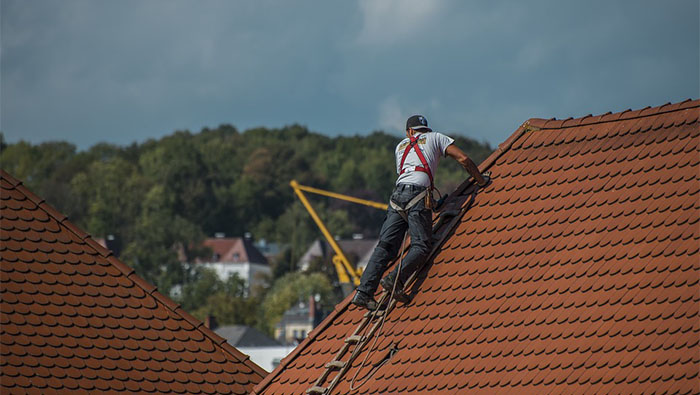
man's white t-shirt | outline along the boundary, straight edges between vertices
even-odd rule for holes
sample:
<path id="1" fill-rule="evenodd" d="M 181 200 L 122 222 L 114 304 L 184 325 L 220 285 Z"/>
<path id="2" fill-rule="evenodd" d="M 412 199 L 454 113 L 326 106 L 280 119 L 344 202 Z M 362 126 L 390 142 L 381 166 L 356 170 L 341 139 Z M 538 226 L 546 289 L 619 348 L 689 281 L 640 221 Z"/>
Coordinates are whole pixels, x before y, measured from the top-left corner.
<path id="1" fill-rule="evenodd" d="M 416 166 L 422 166 L 420 159 L 414 149 L 410 150 L 405 160 L 403 168 L 406 171 L 401 175 L 401 160 L 405 150 L 410 142 L 410 138 L 406 138 L 397 145 L 395 150 L 396 160 L 397 174 L 400 174 L 395 184 L 413 184 L 427 187 L 430 186 L 430 179 L 427 173 L 414 170 Z M 454 139 L 437 132 L 429 132 L 427 133 L 417 133 L 418 139 L 418 146 L 421 150 L 429 166 L 431 173 L 435 176 L 439 160 L 443 156 L 445 156 L 446 148 L 454 142 Z"/>

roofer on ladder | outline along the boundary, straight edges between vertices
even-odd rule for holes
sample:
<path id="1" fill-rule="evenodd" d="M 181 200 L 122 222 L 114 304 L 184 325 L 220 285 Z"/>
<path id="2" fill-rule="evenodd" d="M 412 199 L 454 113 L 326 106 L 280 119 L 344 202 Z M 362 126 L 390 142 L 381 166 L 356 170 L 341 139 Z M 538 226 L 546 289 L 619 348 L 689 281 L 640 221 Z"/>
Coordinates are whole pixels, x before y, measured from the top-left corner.
<path id="1" fill-rule="evenodd" d="M 445 156 L 451 157 L 461 164 L 474 178 L 479 186 L 485 186 L 487 182 L 476 165 L 464 152 L 454 145 L 454 139 L 430 129 L 425 117 L 416 114 L 408 118 L 406 125 L 406 138 L 399 143 L 395 150 L 398 177 L 395 188 L 391 196 L 386 218 L 381 229 L 378 243 L 361 278 L 361 282 L 351 303 L 374 311 L 379 307 L 373 296 L 380 282 L 383 288 L 390 292 L 394 287 L 394 282 L 398 281 L 394 293 L 394 298 L 403 303 L 410 301 L 403 289 L 406 280 L 428 256 L 431 249 L 432 227 L 432 209 L 434 205 L 432 197 L 433 179 L 440 157 Z M 400 277 L 396 278 L 399 265 L 384 279 L 380 279 L 390 261 L 397 255 L 406 229 L 411 238 L 411 245 L 401 264 Z"/>

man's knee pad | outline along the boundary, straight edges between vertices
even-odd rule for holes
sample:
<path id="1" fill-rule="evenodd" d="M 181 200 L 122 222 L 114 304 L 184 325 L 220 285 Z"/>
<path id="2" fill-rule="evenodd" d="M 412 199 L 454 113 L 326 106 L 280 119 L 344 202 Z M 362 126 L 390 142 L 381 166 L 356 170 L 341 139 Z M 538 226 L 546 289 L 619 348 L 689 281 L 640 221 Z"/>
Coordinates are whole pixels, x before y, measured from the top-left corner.
<path id="1" fill-rule="evenodd" d="M 377 248 L 379 248 L 385 251 L 389 257 L 393 257 L 397 252 L 395 247 L 388 243 L 382 240 L 380 240 L 377 245 Z"/>
<path id="2" fill-rule="evenodd" d="M 418 253 L 423 257 L 425 257 L 430 253 L 431 249 L 431 243 L 427 242 L 419 242 L 411 245 L 411 249 L 415 250 Z"/>

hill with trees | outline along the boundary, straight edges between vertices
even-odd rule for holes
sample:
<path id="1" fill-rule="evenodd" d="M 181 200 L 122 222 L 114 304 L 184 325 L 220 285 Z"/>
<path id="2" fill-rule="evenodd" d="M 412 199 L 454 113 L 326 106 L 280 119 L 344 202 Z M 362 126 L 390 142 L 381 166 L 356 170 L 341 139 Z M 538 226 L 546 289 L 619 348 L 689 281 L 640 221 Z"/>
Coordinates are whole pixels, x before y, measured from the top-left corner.
<path id="1" fill-rule="evenodd" d="M 189 300 L 180 301 L 199 316 L 209 312 L 202 309 L 210 298 L 219 298 L 217 304 L 227 300 L 240 309 L 229 318 L 217 317 L 222 324 L 245 322 L 239 312 L 261 310 L 268 289 L 262 290 L 247 306 L 240 305 L 242 295 L 236 281 L 205 286 L 212 292 L 190 292 L 203 282 L 217 281 L 201 271 L 187 272 L 179 262 L 178 251 L 189 259 L 210 254 L 200 247 L 202 240 L 217 233 L 238 237 L 249 231 L 255 238 L 277 243 L 284 249 L 273 265 L 271 284 L 295 269 L 295 263 L 310 243 L 321 235 L 289 187 L 289 181 L 295 179 L 304 184 L 377 201 L 387 201 L 396 177 L 393 150 L 401 137 L 378 132 L 363 136 L 330 137 L 293 125 L 279 129 L 256 128 L 240 132 L 229 124 L 213 129 L 206 128 L 197 133 L 178 131 L 160 139 L 127 146 L 99 144 L 81 152 L 68 142 L 49 142 L 38 144 L 23 142 L 7 144 L 0 140 L 0 165 L 95 237 L 115 236 L 120 244 L 120 258 L 166 294 L 175 285 L 183 285 Z M 314 205 L 332 232 L 344 238 L 358 232 L 376 238 L 384 213 L 376 209 L 314 197 Z M 438 187 L 444 194 L 457 186 L 468 174 L 453 161 L 444 161 L 436 177 Z M 453 136 L 460 147 L 479 164 L 492 150 L 490 146 L 465 137 Z M 249 321 L 243 323 L 270 330 L 269 324 Z"/>

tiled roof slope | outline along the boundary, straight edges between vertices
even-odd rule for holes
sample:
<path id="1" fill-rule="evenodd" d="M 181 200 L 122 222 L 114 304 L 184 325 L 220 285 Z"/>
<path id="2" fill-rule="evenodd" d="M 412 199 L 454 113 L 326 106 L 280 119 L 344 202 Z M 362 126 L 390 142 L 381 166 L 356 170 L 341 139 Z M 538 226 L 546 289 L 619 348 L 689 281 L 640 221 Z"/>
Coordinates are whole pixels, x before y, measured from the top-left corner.
<path id="1" fill-rule="evenodd" d="M 424 278 L 410 304 L 396 307 L 389 315 L 367 367 L 359 373 L 357 384 L 393 345 L 399 350 L 354 393 L 348 388 L 367 352 L 363 351 L 332 393 L 382 394 L 387 393 L 698 393 L 700 320 L 699 253 L 700 126 L 698 122 L 700 100 L 640 110 L 565 120 L 532 119 L 524 124 L 481 165 L 482 171 L 491 170 L 493 182 L 475 196 L 473 202 L 423 274 Z M 259 394 L 301 393 L 310 388 L 363 317 L 363 312 L 349 304 L 349 297 L 254 390 Z"/>
<path id="2" fill-rule="evenodd" d="M 87 392 L 216 393 L 248 393 L 267 373 L 159 292 L 91 238 L 5 172 L 0 171 L 0 393 L 83 393 Z"/>

